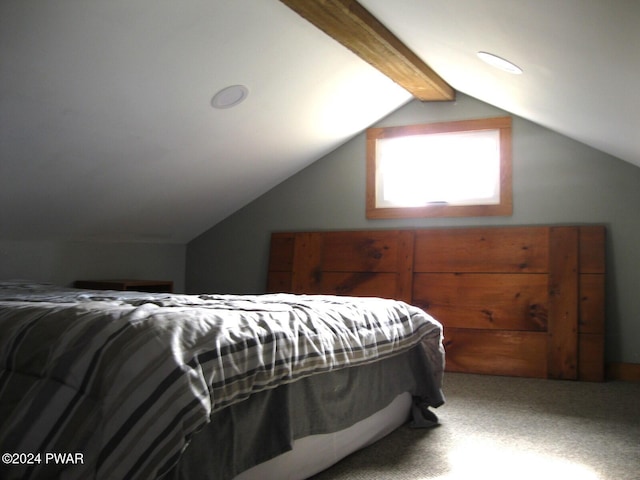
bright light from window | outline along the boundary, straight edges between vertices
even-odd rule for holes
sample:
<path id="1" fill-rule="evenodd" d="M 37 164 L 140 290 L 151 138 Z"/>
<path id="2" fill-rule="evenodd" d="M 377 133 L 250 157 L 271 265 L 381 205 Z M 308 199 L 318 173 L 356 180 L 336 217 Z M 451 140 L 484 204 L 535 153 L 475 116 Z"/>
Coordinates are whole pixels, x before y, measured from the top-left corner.
<path id="1" fill-rule="evenodd" d="M 512 122 L 510 117 L 496 117 L 424 124 L 384 127 L 374 127 L 367 129 L 366 184 L 366 216 L 371 219 L 400 218 L 504 216 L 511 215 L 513 211 L 511 140 L 512 136 L 511 129 Z"/>
<path id="2" fill-rule="evenodd" d="M 413 207 L 441 203 L 452 205 L 495 205 L 500 203 L 500 139 L 499 130 L 481 130 L 479 131 L 413 135 L 398 137 L 381 138 L 377 140 L 377 170 L 382 174 L 377 176 L 376 207 Z"/>

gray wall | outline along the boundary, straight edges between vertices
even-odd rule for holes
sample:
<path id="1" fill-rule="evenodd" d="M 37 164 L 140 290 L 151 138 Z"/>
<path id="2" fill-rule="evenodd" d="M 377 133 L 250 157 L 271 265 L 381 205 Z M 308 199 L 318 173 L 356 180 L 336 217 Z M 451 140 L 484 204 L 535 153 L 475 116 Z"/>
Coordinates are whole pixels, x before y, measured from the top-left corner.
<path id="1" fill-rule="evenodd" d="M 363 133 L 276 187 L 188 244 L 186 277 L 188 292 L 261 293 L 265 286 L 270 232 L 276 231 L 300 230 L 378 229 L 404 227 L 599 223 L 608 226 L 607 251 L 608 271 L 607 290 L 607 360 L 640 363 L 640 296 L 637 291 L 640 284 L 640 217 L 640 168 L 627 163 L 517 117 L 513 117 L 513 166 L 514 212 L 511 217 L 377 220 L 365 219 L 365 138 Z M 497 116 L 506 114 L 486 104 L 460 94 L 456 103 L 409 103 L 376 125 L 387 126 Z"/>
<path id="2" fill-rule="evenodd" d="M 131 243 L 70 242 L 54 241 L 0 241 L 0 279 L 25 279 L 65 286 L 71 286 L 75 280 L 121 278 L 173 280 L 175 292 L 183 292 L 185 288 L 185 269 L 186 245 Z"/>

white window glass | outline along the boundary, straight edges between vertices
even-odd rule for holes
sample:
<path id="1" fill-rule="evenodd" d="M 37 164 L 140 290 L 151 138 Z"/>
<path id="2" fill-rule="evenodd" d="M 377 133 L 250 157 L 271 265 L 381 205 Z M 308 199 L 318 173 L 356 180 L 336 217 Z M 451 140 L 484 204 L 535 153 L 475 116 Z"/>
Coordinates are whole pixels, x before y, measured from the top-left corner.
<path id="1" fill-rule="evenodd" d="M 366 210 L 368 218 L 394 218 L 463 216 L 512 215 L 511 117 L 494 118 L 405 126 L 371 128 L 367 130 L 366 189 Z"/>
<path id="2" fill-rule="evenodd" d="M 381 207 L 412 207 L 439 203 L 453 205 L 494 205 L 500 202 L 500 165 L 499 130 L 416 135 L 378 139 L 376 147 L 377 153 L 377 171 L 376 206 Z"/>

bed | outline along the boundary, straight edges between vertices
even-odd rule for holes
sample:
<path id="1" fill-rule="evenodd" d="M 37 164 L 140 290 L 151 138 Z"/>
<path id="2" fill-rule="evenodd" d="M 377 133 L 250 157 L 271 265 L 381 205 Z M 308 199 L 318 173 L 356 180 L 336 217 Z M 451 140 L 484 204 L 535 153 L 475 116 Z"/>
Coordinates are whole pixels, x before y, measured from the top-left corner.
<path id="1" fill-rule="evenodd" d="M 271 241 L 267 290 L 294 293 L 376 296 L 401 300 L 421 308 L 443 324 L 448 371 L 469 373 L 602 382 L 604 375 L 605 298 L 605 244 L 606 230 L 603 225 L 549 225 L 294 232 L 274 232 Z"/>
<path id="2" fill-rule="evenodd" d="M 401 301 L 372 297 L 278 293 L 256 296 L 188 295 L 72 289 L 28 282 L 0 282 L 0 449 L 3 454 L 0 478 L 123 479 L 202 479 L 306 478 L 409 421 L 416 427 L 432 426 L 438 420 L 431 410 L 445 402 L 441 389 L 444 360 L 441 325 L 423 310 Z"/>

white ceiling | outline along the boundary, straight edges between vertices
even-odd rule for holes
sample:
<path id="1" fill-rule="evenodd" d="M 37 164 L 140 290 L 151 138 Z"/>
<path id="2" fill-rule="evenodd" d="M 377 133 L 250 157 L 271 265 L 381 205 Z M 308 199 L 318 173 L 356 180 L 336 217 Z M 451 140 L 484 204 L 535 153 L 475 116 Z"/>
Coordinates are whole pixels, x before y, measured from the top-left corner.
<path id="1" fill-rule="evenodd" d="M 409 94 L 276 0 L 47 0 L 0 0 L 0 239 L 82 239 L 175 242 L 188 241 L 411 99 Z M 533 121 L 640 166 L 640 97 L 634 90 L 640 75 L 640 2 L 633 0 L 436 0 L 360 0 L 364 5 L 457 90 Z M 216 110 L 209 105 L 214 92 L 234 83 L 247 85 L 250 96 L 236 108 Z M 518 77 L 492 69 L 475 57 L 478 50 L 490 51 L 514 61 L 526 72 Z"/>

